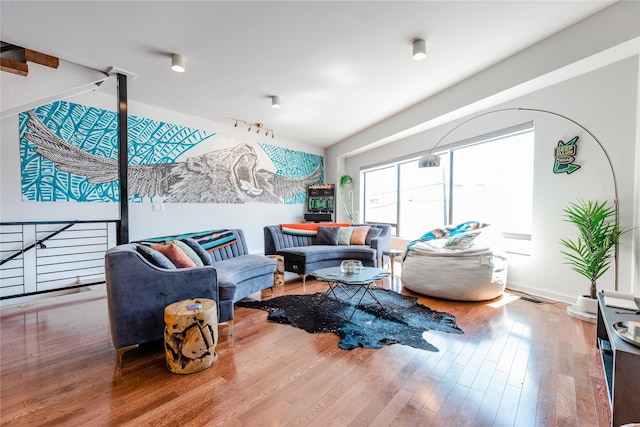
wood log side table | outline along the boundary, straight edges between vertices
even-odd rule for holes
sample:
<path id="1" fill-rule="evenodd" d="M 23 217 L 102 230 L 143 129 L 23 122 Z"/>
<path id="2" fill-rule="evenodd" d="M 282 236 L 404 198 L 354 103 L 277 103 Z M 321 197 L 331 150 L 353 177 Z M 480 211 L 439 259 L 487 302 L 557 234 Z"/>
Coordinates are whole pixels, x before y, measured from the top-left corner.
<path id="1" fill-rule="evenodd" d="M 275 260 L 277 264 L 276 269 L 274 273 L 274 287 L 281 286 L 285 284 L 284 258 L 284 256 L 280 255 L 267 255 L 267 257 Z"/>
<path id="2" fill-rule="evenodd" d="M 167 369 L 174 373 L 181 374 L 188 374 L 203 370 L 211 366 L 217 359 L 215 348 L 218 338 L 217 309 L 215 301 L 208 299 L 189 299 L 169 304 L 164 311 L 165 328 L 164 335 L 166 362 Z"/>

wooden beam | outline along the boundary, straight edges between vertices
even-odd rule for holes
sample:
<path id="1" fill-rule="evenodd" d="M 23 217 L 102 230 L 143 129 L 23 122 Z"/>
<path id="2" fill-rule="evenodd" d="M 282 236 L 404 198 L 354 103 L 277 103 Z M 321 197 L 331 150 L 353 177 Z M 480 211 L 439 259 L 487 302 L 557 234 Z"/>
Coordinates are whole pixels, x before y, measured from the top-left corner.
<path id="1" fill-rule="evenodd" d="M 3 71 L 23 76 L 27 76 L 28 72 L 28 64 L 20 62 L 5 58 L 0 58 L 0 70 Z"/>
<path id="2" fill-rule="evenodd" d="M 25 53 L 24 54 L 26 62 L 32 62 L 49 67 L 54 68 L 58 68 L 59 64 L 59 58 L 55 57 L 29 49 L 25 49 Z"/>

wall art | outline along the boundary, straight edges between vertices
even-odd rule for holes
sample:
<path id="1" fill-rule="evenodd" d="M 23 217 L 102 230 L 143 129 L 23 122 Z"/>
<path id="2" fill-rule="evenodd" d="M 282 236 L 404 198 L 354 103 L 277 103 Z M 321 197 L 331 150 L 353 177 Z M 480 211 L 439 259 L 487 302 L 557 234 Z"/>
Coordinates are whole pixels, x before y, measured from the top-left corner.
<path id="1" fill-rule="evenodd" d="M 565 173 L 570 174 L 582 167 L 573 163 L 575 161 L 577 153 L 577 142 L 580 137 L 576 136 L 566 143 L 561 140 L 558 141 L 554 156 L 555 158 L 553 172 L 556 174 Z"/>
<path id="2" fill-rule="evenodd" d="M 185 152 L 216 134 L 134 116 L 128 116 L 129 140 L 129 199 L 134 202 L 199 203 L 303 203 L 307 185 L 317 183 L 322 177 L 323 157 L 267 145 L 259 145 L 278 169 L 274 172 L 259 167 L 258 157 L 252 145 L 248 143 L 211 151 L 199 156 L 187 157 Z M 119 200 L 117 153 L 117 114 L 111 111 L 60 101 L 19 114 L 21 153 L 22 191 L 23 200 L 45 201 L 114 202 Z"/>

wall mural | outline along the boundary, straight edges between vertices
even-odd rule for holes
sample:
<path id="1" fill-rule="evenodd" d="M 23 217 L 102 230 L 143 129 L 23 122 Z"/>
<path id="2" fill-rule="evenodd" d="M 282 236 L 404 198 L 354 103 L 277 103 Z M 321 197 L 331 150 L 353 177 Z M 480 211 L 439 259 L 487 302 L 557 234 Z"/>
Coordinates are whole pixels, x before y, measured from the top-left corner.
<path id="1" fill-rule="evenodd" d="M 257 155 L 252 145 L 246 144 L 215 150 L 199 156 L 181 158 L 184 153 L 216 134 L 134 116 L 128 116 L 129 154 L 129 200 L 134 202 L 247 203 L 304 203 L 307 185 L 322 181 L 323 157 L 264 144 L 258 144 L 277 168 L 275 172 L 259 168 Z M 117 114 L 111 111 L 60 101 L 19 114 L 21 153 L 22 191 L 23 200 L 42 201 L 114 202 L 119 200 L 117 149 Z"/>

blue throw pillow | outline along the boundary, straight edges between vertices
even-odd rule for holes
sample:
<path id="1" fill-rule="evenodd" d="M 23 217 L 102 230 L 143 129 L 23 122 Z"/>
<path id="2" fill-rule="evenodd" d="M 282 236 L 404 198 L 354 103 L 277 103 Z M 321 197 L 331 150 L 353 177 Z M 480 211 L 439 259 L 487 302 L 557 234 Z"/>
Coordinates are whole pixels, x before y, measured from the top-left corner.
<path id="1" fill-rule="evenodd" d="M 141 245 L 136 245 L 137 252 L 141 254 L 145 259 L 153 265 L 157 267 L 172 270 L 177 270 L 176 266 L 164 255 L 158 251 L 147 246 Z"/>
<path id="2" fill-rule="evenodd" d="M 209 266 L 212 265 L 212 260 L 210 255 L 195 239 L 189 238 L 180 239 L 180 241 L 184 243 L 194 250 L 195 252 L 200 258 L 205 266 Z"/>
<path id="3" fill-rule="evenodd" d="M 365 240 L 365 244 L 370 246 L 371 244 L 371 240 L 376 237 L 380 235 L 382 233 L 382 229 L 380 228 L 375 227 L 371 226 L 366 236 Z"/>
<path id="4" fill-rule="evenodd" d="M 314 244 L 319 245 L 328 245 L 337 246 L 340 232 L 340 227 L 328 227 L 320 226 L 317 233 Z"/>

